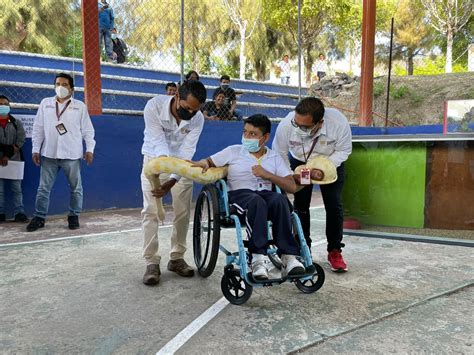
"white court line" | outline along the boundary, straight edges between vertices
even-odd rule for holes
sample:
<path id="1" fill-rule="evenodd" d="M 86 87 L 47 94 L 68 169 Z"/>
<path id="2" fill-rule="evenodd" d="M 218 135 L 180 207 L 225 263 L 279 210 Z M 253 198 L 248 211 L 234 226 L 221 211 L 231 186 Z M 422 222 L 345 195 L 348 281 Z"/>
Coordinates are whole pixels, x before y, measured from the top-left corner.
<path id="1" fill-rule="evenodd" d="M 223 297 L 215 303 L 191 323 L 160 349 L 155 355 L 164 355 L 173 354 L 180 348 L 195 334 L 230 303 Z"/>
<path id="2" fill-rule="evenodd" d="M 98 233 L 80 235 L 64 237 L 46 239 L 40 240 L 21 242 L 0 244 L 0 248 L 5 247 L 23 245 L 34 244 L 38 244 L 66 240 L 82 238 L 98 237 L 103 236 L 123 233 L 141 231 L 141 228 L 137 228 L 133 229 L 115 231 Z M 172 227 L 172 225 L 163 225 L 158 228 L 168 228 Z"/>

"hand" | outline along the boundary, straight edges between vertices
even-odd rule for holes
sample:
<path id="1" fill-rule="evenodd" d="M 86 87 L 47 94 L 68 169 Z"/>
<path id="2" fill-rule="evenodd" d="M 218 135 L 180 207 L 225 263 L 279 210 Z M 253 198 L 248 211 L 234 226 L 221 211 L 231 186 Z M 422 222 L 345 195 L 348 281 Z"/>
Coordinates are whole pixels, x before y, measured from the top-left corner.
<path id="1" fill-rule="evenodd" d="M 34 163 L 36 166 L 40 166 L 41 162 L 40 155 L 39 153 L 33 153 L 32 155 L 32 159 Z"/>
<path id="2" fill-rule="evenodd" d="M 84 158 L 86 161 L 87 165 L 91 165 L 93 161 L 93 153 L 91 152 L 86 152 L 84 156 Z"/>
<path id="3" fill-rule="evenodd" d="M 212 116 L 211 117 L 210 115 L 209 120 L 219 120 L 218 116 L 216 115 Z"/>
<path id="4" fill-rule="evenodd" d="M 252 166 L 252 172 L 256 177 L 260 177 L 268 180 L 269 174 L 270 173 L 261 166 L 262 165 L 256 165 Z"/>
<path id="5" fill-rule="evenodd" d="M 161 198 L 165 196 L 176 183 L 177 181 L 174 179 L 170 179 L 163 183 L 160 188 L 153 190 L 152 191 L 153 196 L 157 198 Z"/>
<path id="6" fill-rule="evenodd" d="M 6 167 L 8 164 L 8 160 L 10 159 L 6 156 L 2 156 L 4 157 L 0 158 L 0 166 Z"/>
<path id="7" fill-rule="evenodd" d="M 324 172 L 322 170 L 318 169 L 311 169 L 311 180 L 314 180 L 319 181 L 323 180 L 324 176 Z"/>
<path id="8" fill-rule="evenodd" d="M 210 167 L 209 162 L 206 160 L 208 159 L 203 159 L 199 161 L 195 161 L 187 160 L 188 162 L 192 163 L 191 167 L 198 167 L 202 168 L 202 173 L 205 173 Z"/>
<path id="9" fill-rule="evenodd" d="M 294 180 L 297 185 L 301 185 L 301 175 L 299 174 L 294 174 L 293 177 Z"/>

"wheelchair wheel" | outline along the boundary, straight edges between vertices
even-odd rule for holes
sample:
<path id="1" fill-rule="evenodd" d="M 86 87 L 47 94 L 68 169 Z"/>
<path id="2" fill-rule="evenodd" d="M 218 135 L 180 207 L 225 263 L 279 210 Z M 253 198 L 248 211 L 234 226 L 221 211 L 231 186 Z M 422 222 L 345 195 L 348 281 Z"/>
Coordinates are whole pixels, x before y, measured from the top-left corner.
<path id="1" fill-rule="evenodd" d="M 253 289 L 254 288 L 250 285 L 242 278 L 238 269 L 232 269 L 225 270 L 224 274 L 221 280 L 221 289 L 223 294 L 228 301 L 232 304 L 236 305 L 240 305 L 246 302 L 251 296 Z"/>
<path id="2" fill-rule="evenodd" d="M 324 271 L 322 267 L 316 263 L 313 262 L 314 267 L 316 268 L 316 272 L 313 275 L 312 279 L 305 280 L 303 281 L 299 280 L 299 279 L 295 281 L 295 284 L 298 289 L 304 293 L 313 293 L 320 289 L 324 283 L 325 279 L 325 275 Z"/>
<path id="3" fill-rule="evenodd" d="M 220 217 L 218 194 L 217 188 L 213 185 L 205 185 L 202 189 L 197 199 L 195 209 L 193 231 L 193 247 L 195 263 L 199 274 L 203 277 L 207 277 L 211 275 L 215 268 L 218 256 L 220 237 Z"/>

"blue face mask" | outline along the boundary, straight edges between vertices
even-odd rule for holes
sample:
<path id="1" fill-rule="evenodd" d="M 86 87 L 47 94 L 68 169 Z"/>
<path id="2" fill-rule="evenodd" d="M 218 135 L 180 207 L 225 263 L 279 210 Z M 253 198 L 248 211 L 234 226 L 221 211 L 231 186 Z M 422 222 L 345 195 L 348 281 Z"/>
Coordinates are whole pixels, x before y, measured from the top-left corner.
<path id="1" fill-rule="evenodd" d="M 221 88 L 225 90 L 225 89 L 229 88 L 230 85 L 228 84 L 221 84 Z"/>
<path id="2" fill-rule="evenodd" d="M 257 152 L 260 148 L 259 143 L 259 139 L 247 139 L 243 137 L 242 138 L 242 145 L 244 149 L 251 153 Z"/>
<path id="3" fill-rule="evenodd" d="M 0 105 L 0 116 L 7 116 L 10 112 L 10 106 L 6 105 Z"/>

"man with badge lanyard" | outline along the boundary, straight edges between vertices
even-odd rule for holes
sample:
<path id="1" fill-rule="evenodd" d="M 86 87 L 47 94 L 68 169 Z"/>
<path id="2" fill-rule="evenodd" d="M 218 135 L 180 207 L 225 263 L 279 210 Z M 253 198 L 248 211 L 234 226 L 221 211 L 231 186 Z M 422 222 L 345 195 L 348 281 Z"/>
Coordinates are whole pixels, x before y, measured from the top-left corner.
<path id="1" fill-rule="evenodd" d="M 94 130 L 86 105 L 82 102 L 73 98 L 74 82 L 71 76 L 64 73 L 57 74 L 54 81 L 56 96 L 43 99 L 40 104 L 34 121 L 32 137 L 32 159 L 35 165 L 41 166 L 40 175 L 40 181 L 37 192 L 34 217 L 27 227 L 27 231 L 35 231 L 44 226 L 49 207 L 50 194 L 58 172 L 61 168 L 66 176 L 71 190 L 68 223 L 69 229 L 76 229 L 80 227 L 79 220 L 79 215 L 82 210 L 83 198 L 83 192 L 80 172 L 81 158 L 85 159 L 89 166 L 93 161 L 93 152 L 95 147 Z M 86 154 L 83 153 L 83 139 L 86 144 Z"/>
<path id="2" fill-rule="evenodd" d="M 343 219 L 342 193 L 344 181 L 344 162 L 352 152 L 352 137 L 349 123 L 346 117 L 338 110 L 331 108 L 325 109 L 322 101 L 314 97 L 308 97 L 301 100 L 297 105 L 294 112 L 289 113 L 278 125 L 272 147 L 276 151 L 285 159 L 293 170 L 300 165 L 304 165 L 311 157 L 320 155 L 328 158 L 337 169 L 338 178 L 335 182 L 320 186 L 326 213 L 326 231 L 328 258 L 332 271 L 337 272 L 347 271 L 347 265 L 342 257 Z M 324 180 L 324 172 L 318 169 L 311 169 L 311 171 L 302 171 L 302 176 L 294 175 L 296 183 L 305 186 L 294 194 L 294 207 L 300 218 L 304 234 L 309 246 L 311 245 L 310 230 L 310 215 L 309 211 L 312 195 L 313 186 L 309 180 Z"/>

